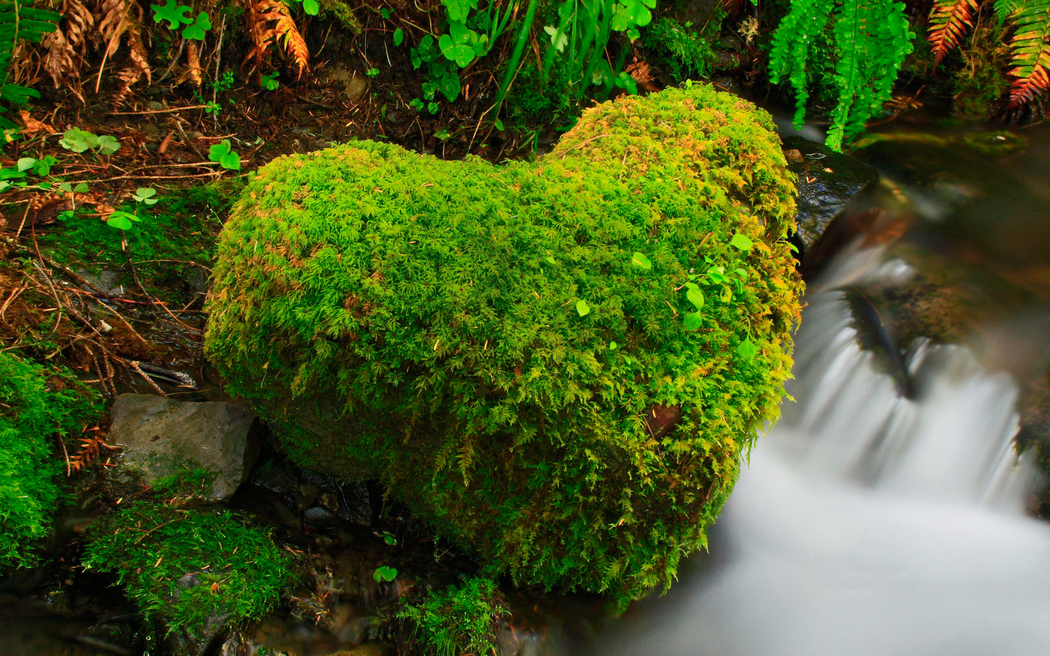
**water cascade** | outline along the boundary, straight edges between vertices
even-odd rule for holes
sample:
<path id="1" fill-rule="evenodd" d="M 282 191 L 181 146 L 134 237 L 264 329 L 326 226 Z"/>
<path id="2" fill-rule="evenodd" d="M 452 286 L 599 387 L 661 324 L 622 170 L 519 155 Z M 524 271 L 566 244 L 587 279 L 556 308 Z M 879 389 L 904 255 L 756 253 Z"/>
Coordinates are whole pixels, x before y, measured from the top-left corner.
<path id="1" fill-rule="evenodd" d="M 656 656 L 927 656 L 1030 655 L 1050 653 L 1050 526 L 1023 516 L 1023 500 L 1036 475 L 1033 466 L 1014 452 L 1016 384 L 1006 375 L 987 373 L 964 347 L 913 343 L 904 364 L 915 393 L 905 399 L 892 377 L 878 367 L 872 351 L 861 349 L 843 284 L 876 277 L 908 275 L 902 263 L 882 264 L 877 250 L 851 257 L 813 286 L 796 341 L 796 376 L 787 389 L 797 402 L 786 402 L 781 422 L 759 441 L 712 538 L 711 553 L 684 566 L 678 585 L 668 595 L 638 603 L 594 647 L 591 653 Z"/>

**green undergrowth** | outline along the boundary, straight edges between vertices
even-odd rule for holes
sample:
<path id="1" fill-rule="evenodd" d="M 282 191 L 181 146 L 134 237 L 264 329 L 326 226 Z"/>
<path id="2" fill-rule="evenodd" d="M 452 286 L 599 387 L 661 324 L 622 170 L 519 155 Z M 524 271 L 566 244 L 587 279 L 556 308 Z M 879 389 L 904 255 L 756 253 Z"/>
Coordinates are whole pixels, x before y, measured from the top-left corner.
<path id="1" fill-rule="evenodd" d="M 129 254 L 123 249 L 122 240 L 126 242 L 140 279 L 153 286 L 165 287 L 184 278 L 194 267 L 191 263 L 210 267 L 216 255 L 217 236 L 221 229 L 223 220 L 244 184 L 239 177 L 159 192 L 155 206 L 125 205 L 117 209 L 134 213 L 141 219 L 132 229 L 124 231 L 113 228 L 97 217 L 76 215 L 57 223 L 55 228 L 41 238 L 42 245 L 61 261 L 123 267 L 127 264 Z M 128 272 L 126 283 L 131 286 L 132 280 Z"/>
<path id="2" fill-rule="evenodd" d="M 590 108 L 550 153 L 533 162 L 495 166 L 478 158 L 445 162 L 386 144 L 363 142 L 276 160 L 259 171 L 237 203 L 222 233 L 205 348 L 227 381 L 227 391 L 245 397 L 272 423 L 289 454 L 306 466 L 345 477 L 376 477 L 442 534 L 477 553 L 486 577 L 508 572 L 516 583 L 591 590 L 633 599 L 672 582 L 681 556 L 706 547 L 706 533 L 735 483 L 741 459 L 766 421 L 775 419 L 791 365 L 791 333 L 798 318 L 801 287 L 784 234 L 794 217 L 793 185 L 769 116 L 735 96 L 698 85 Z"/>
<path id="3" fill-rule="evenodd" d="M 660 17 L 647 28 L 644 38 L 647 48 L 655 57 L 656 62 L 667 71 L 671 80 L 679 84 L 687 79 L 709 78 L 713 74 L 716 54 L 712 45 L 718 39 L 723 21 L 726 15 L 723 10 L 716 10 L 704 25 L 696 26 L 688 22 L 683 23 L 671 17 Z"/>
<path id="4" fill-rule="evenodd" d="M 55 454 L 55 440 L 79 435 L 86 422 L 99 412 L 98 399 L 86 389 L 82 392 L 69 388 L 47 368 L 25 361 L 9 352 L 0 352 L 0 568 L 30 565 L 36 560 L 31 551 L 31 542 L 47 535 L 51 517 L 62 496 L 60 484 L 64 467 L 61 454 Z"/>
<path id="5" fill-rule="evenodd" d="M 499 621 L 509 613 L 501 601 L 495 582 L 485 578 L 472 578 L 465 583 L 439 591 L 430 592 L 422 601 L 408 603 L 397 613 L 397 617 L 412 624 L 414 628 L 414 635 L 427 653 L 439 656 L 459 656 L 463 654 L 493 654 L 497 652 Z"/>
<path id="6" fill-rule="evenodd" d="M 161 626 L 168 634 L 183 630 L 198 638 L 216 622 L 229 626 L 260 616 L 274 607 L 283 589 L 293 582 L 294 559 L 275 545 L 269 530 L 252 526 L 230 511 L 181 508 L 149 499 L 137 502 L 101 520 L 90 530 L 83 560 L 85 569 L 116 573 L 127 595 L 136 605 L 146 621 Z"/>

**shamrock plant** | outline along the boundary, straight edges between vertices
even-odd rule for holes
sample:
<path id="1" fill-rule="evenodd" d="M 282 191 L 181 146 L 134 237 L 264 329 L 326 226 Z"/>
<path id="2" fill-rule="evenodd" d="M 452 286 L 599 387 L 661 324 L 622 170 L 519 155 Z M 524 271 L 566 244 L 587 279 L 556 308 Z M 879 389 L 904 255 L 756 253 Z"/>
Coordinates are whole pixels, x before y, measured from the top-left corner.
<path id="1" fill-rule="evenodd" d="M 209 160 L 218 164 L 226 169 L 240 171 L 241 169 L 241 163 L 239 154 L 233 150 L 229 139 L 225 139 L 220 144 L 212 145 L 209 150 Z"/>
<path id="2" fill-rule="evenodd" d="M 397 577 L 398 573 L 397 569 L 389 566 L 384 565 L 377 568 L 373 573 L 373 577 L 376 582 L 393 582 Z"/>
<path id="3" fill-rule="evenodd" d="M 82 153 L 88 150 L 93 149 L 105 155 L 111 155 L 120 149 L 120 142 L 114 137 L 107 135 L 100 136 L 78 128 L 72 128 L 65 131 L 59 143 L 62 147 L 76 153 Z"/>
<path id="4" fill-rule="evenodd" d="M 161 23 L 168 20 L 170 30 L 177 30 L 182 24 L 186 26 L 182 33 L 183 38 L 190 40 L 203 40 L 206 32 L 213 27 L 207 12 L 202 12 L 193 18 L 189 15 L 192 11 L 189 6 L 177 4 L 175 0 L 166 0 L 165 5 L 151 5 L 154 12 L 154 22 Z"/>

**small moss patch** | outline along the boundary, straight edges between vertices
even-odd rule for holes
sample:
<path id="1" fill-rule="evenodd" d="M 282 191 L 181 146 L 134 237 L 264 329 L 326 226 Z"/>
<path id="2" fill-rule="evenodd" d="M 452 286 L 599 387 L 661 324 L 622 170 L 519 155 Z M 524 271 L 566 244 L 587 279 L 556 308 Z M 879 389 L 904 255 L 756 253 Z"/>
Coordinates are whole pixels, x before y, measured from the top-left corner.
<path id="1" fill-rule="evenodd" d="M 98 410 L 95 398 L 88 393 L 82 394 L 66 387 L 45 368 L 23 360 L 8 352 L 0 352 L 0 567 L 31 565 L 34 559 L 29 550 L 29 542 L 47 535 L 51 516 L 61 496 L 60 481 L 64 465 L 61 456 L 54 453 L 52 438 L 57 435 L 59 439 L 78 434 L 85 424 Z"/>
<path id="2" fill-rule="evenodd" d="M 83 561 L 85 568 L 118 574 L 118 580 L 148 622 L 160 622 L 167 632 L 184 629 L 197 638 L 216 621 L 229 625 L 262 615 L 275 605 L 283 588 L 293 582 L 292 557 L 277 548 L 268 530 L 250 526 L 229 511 L 183 509 L 151 501 L 141 501 L 104 519 L 92 530 Z"/>
<path id="3" fill-rule="evenodd" d="M 415 635 L 427 652 L 443 656 L 458 656 L 462 654 L 485 654 L 496 653 L 499 621 L 508 612 L 499 599 L 496 585 L 491 579 L 473 578 L 460 586 L 452 586 L 444 590 L 431 593 L 422 602 L 406 604 L 398 614 L 398 618 L 412 623 L 415 627 Z"/>

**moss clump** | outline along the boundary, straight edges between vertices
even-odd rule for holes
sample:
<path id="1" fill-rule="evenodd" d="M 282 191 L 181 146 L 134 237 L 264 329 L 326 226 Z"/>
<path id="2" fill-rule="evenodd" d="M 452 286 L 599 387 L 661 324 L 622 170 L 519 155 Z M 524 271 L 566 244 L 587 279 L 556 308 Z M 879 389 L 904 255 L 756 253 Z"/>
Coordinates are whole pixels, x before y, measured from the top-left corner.
<path id="1" fill-rule="evenodd" d="M 460 586 L 452 586 L 444 590 L 432 593 L 419 603 L 409 603 L 397 614 L 398 618 L 412 623 L 415 628 L 415 635 L 429 653 L 434 653 L 440 656 L 458 656 L 462 654 L 484 654 L 497 653 L 498 623 L 508 612 L 499 600 L 495 584 L 491 579 L 473 578 Z"/>
<path id="2" fill-rule="evenodd" d="M 197 642 L 206 641 L 207 632 L 248 619 L 260 616 L 275 605 L 283 588 L 292 582 L 291 559 L 275 545 L 268 530 L 248 526 L 231 512 L 182 509 L 151 501 L 141 501 L 101 520 L 91 531 L 83 560 L 84 568 L 118 573 L 118 581 L 148 622 L 161 624 L 168 633 L 184 631 Z"/>
<path id="3" fill-rule="evenodd" d="M 95 399 L 67 388 L 59 389 L 65 383 L 48 384 L 52 376 L 46 369 L 22 360 L 8 352 L 0 352 L 0 567 L 31 565 L 34 559 L 28 550 L 28 542 L 47 535 L 51 516 L 61 496 L 59 483 L 63 466 L 61 455 L 54 455 L 51 438 L 79 434 L 84 425 L 97 411 Z"/>
<path id="4" fill-rule="evenodd" d="M 487 575 L 508 571 L 516 582 L 571 586 L 633 597 L 672 581 L 680 556 L 700 549 L 738 474 L 740 459 L 765 421 L 775 419 L 791 365 L 791 333 L 801 288 L 784 235 L 793 214 L 792 184 L 769 116 L 738 98 L 700 86 L 603 104 L 588 111 L 552 152 L 535 162 L 495 166 L 479 159 L 440 161 L 385 144 L 359 143 L 273 161 L 250 182 L 223 231 L 205 347 L 228 381 L 229 391 L 249 398 L 282 436 L 290 453 L 305 464 L 344 476 L 375 475 L 439 531 L 480 554 Z"/>

